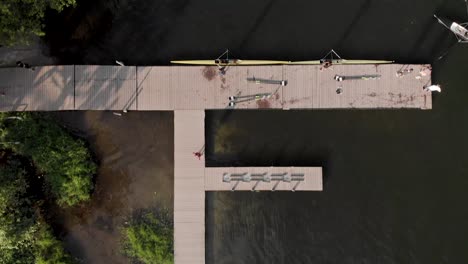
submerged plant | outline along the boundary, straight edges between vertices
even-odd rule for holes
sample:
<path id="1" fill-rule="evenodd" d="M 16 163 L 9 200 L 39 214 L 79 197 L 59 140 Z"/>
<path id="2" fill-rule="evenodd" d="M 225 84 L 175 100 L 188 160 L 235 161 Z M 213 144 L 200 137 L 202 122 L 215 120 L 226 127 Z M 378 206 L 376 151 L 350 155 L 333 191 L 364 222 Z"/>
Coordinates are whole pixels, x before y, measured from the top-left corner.
<path id="1" fill-rule="evenodd" d="M 147 264 L 168 264 L 173 263 L 173 230 L 171 224 L 152 213 L 148 212 L 142 214 L 130 222 L 129 225 L 123 228 L 123 249 L 125 254 L 130 257 Z"/>

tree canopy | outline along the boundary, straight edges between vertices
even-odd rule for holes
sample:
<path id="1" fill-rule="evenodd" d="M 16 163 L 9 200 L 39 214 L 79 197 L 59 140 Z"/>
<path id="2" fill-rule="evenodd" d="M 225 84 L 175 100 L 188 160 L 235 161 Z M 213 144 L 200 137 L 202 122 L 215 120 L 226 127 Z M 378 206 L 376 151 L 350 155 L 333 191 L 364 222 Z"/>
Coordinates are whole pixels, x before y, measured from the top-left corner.
<path id="1" fill-rule="evenodd" d="M 66 7 L 75 5 L 75 0 L 2 0 L 0 3 L 0 45 L 10 46 L 17 44 L 28 44 L 32 36 L 44 36 L 43 27 L 44 29 L 43 21 L 46 10 L 50 8 L 59 12 L 63 10 Z"/>
<path id="2" fill-rule="evenodd" d="M 64 264 L 73 263 L 71 256 L 65 252 L 61 242 L 54 237 L 49 227 L 41 218 L 39 207 L 39 203 L 30 190 L 29 182 L 34 175 L 28 175 L 20 159 L 12 155 L 0 150 L 0 257 L 0 263 L 10 264 L 34 263 L 43 264 L 62 263 Z"/>
<path id="3" fill-rule="evenodd" d="M 74 138 L 64 129 L 51 119 L 39 114 L 27 113 L 16 113 L 13 117 L 8 114 L 0 114 L 0 137 L 4 146 L 13 150 L 14 152 L 31 158 L 38 170 L 43 173 L 47 189 L 55 196 L 57 203 L 62 206 L 72 206 L 90 199 L 90 193 L 93 187 L 92 177 L 96 172 L 96 165 L 91 158 L 91 155 L 82 140 Z"/>

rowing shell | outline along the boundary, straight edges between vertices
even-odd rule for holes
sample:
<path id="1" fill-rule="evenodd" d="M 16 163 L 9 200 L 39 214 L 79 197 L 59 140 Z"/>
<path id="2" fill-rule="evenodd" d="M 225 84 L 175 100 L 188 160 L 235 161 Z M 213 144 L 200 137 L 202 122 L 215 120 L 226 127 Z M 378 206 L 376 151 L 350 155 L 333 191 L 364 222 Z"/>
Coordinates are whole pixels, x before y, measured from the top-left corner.
<path id="1" fill-rule="evenodd" d="M 218 65 L 222 66 L 245 65 L 271 65 L 288 64 L 289 62 L 290 61 L 285 61 L 263 60 L 231 60 L 228 62 L 221 62 L 214 60 L 179 60 L 175 61 L 171 61 L 171 63 L 176 64 L 198 65 Z"/>
<path id="2" fill-rule="evenodd" d="M 343 59 L 339 60 L 331 60 L 330 62 L 333 64 L 382 64 L 387 64 L 394 63 L 394 61 L 380 60 L 348 60 Z M 311 61 L 299 61 L 291 62 L 288 64 L 299 65 L 317 65 L 322 64 L 323 61 L 319 60 L 313 60 Z"/>
<path id="3" fill-rule="evenodd" d="M 283 65 L 287 64 L 298 65 L 318 65 L 324 62 L 320 60 L 302 61 L 297 61 L 293 62 L 289 61 L 284 61 L 262 60 L 231 60 L 228 62 L 220 62 L 216 60 L 180 60 L 176 61 L 170 61 L 174 64 L 199 65 L 218 65 L 222 66 L 245 65 Z M 381 60 L 348 60 L 342 59 L 340 60 L 331 60 L 330 62 L 333 64 L 386 64 L 392 63 L 395 61 Z"/>

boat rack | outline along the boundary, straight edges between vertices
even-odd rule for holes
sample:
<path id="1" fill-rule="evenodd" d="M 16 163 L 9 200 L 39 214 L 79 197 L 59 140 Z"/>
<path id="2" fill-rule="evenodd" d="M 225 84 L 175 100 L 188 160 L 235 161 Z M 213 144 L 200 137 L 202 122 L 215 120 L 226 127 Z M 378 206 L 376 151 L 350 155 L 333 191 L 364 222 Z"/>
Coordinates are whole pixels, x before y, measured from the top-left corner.
<path id="1" fill-rule="evenodd" d="M 236 188 L 240 182 L 248 183 L 251 182 L 256 182 L 251 191 L 255 191 L 257 186 L 261 182 L 269 183 L 272 182 L 277 182 L 273 186 L 271 190 L 275 191 L 280 182 L 288 182 L 286 183 L 295 182 L 297 183 L 290 190 L 295 191 L 297 187 L 305 178 L 303 173 L 286 173 L 288 172 L 280 173 L 266 173 L 268 172 L 260 173 L 249 173 L 247 172 L 243 173 L 223 173 L 223 182 L 227 183 L 236 182 L 231 189 L 231 191 L 235 191 Z"/>

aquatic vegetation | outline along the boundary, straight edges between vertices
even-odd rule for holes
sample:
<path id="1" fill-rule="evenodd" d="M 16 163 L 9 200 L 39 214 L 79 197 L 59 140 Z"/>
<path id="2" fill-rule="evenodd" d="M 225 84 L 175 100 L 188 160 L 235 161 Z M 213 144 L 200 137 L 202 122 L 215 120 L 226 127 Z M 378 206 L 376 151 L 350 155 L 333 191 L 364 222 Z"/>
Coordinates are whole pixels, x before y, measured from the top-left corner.
<path id="1" fill-rule="evenodd" d="M 3 152 L 0 155 L 0 232 L 0 263 L 39 263 L 43 264 L 54 263 L 72 263 L 72 259 L 64 250 L 61 242 L 54 237 L 47 224 L 41 219 L 38 200 L 30 189 L 28 177 L 35 175 L 28 175 L 23 165 L 19 159 Z"/>
<path id="2" fill-rule="evenodd" d="M 66 7 L 75 5 L 75 0 L 37 0 L 33 1 L 29 0 L 2 0 L 0 3 L 0 46 L 5 45 L 10 46 L 18 44 L 28 44 L 32 36 L 44 36 L 43 27 L 44 29 L 43 21 L 45 13 L 49 8 L 60 12 Z"/>
<path id="3" fill-rule="evenodd" d="M 72 206 L 90 199 L 90 193 L 93 187 L 92 177 L 96 172 L 96 167 L 87 148 L 82 140 L 74 138 L 64 129 L 52 120 L 40 114 L 26 113 L 18 113 L 13 116 L 8 114 L 2 114 L 0 117 L 0 138 L 4 147 L 11 148 L 14 152 L 31 158 L 36 168 L 43 174 L 45 181 L 45 187 L 56 199 L 57 203 L 61 206 Z"/>
<path id="4" fill-rule="evenodd" d="M 173 263 L 173 230 L 171 225 L 153 213 L 147 212 L 136 218 L 129 223 L 129 225 L 123 228 L 124 249 L 124 253 L 128 256 L 144 263 L 149 264 L 168 264 Z"/>
<path id="5" fill-rule="evenodd" d="M 240 137 L 245 135 L 245 131 L 243 131 L 236 126 L 236 124 L 223 123 L 221 124 L 217 123 L 218 129 L 215 135 L 214 153 L 219 154 L 231 154 L 237 151 L 239 151 L 238 147 L 234 143 L 236 138 Z"/>

